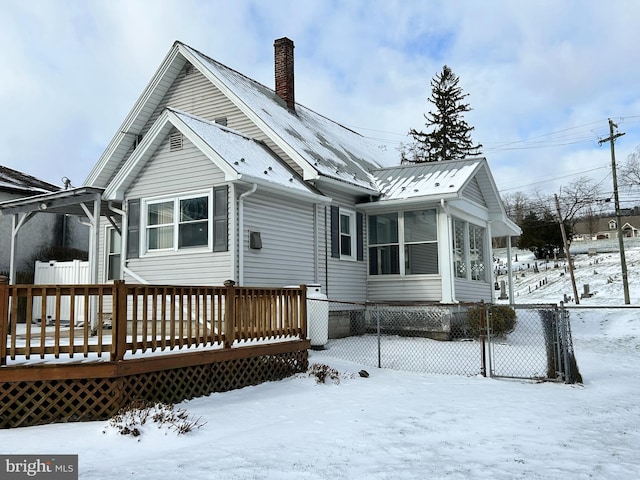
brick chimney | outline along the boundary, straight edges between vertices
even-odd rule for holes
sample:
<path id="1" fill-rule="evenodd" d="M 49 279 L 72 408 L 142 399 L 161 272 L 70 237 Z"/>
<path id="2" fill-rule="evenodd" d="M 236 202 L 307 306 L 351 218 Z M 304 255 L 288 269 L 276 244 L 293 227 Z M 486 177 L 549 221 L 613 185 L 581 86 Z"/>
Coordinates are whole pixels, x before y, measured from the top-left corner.
<path id="1" fill-rule="evenodd" d="M 293 55 L 294 46 L 293 41 L 285 37 L 274 41 L 275 57 L 274 61 L 275 67 L 275 90 L 277 95 L 284 100 L 290 110 L 295 110 L 294 79 L 294 53 Z"/>

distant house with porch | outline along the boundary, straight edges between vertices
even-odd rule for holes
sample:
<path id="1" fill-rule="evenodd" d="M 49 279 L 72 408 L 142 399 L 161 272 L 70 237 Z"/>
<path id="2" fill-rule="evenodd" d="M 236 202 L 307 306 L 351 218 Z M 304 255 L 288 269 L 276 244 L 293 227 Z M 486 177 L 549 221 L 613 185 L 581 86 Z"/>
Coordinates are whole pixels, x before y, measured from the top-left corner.
<path id="1" fill-rule="evenodd" d="M 54 246 L 82 249 L 86 251 L 88 247 L 88 228 L 78 223 L 74 217 L 73 222 L 63 215 L 38 215 L 26 217 L 21 220 L 20 246 L 16 248 L 15 265 L 16 270 L 24 270 L 33 271 L 34 266 L 32 260 L 33 256 L 41 249 Z M 0 165 L 0 202 L 14 201 L 29 197 L 58 192 L 62 188 L 22 172 Z M 9 272 L 11 265 L 12 232 L 14 217 L 10 215 L 2 215 L 0 219 L 0 272 Z"/>
<path id="2" fill-rule="evenodd" d="M 220 285 L 229 278 L 244 286 L 275 286 L 319 283 L 329 298 L 353 301 L 431 302 L 491 301 L 493 293 L 491 238 L 517 236 L 521 230 L 507 217 L 488 164 L 484 158 L 391 167 L 377 143 L 297 103 L 294 97 L 293 41 L 286 38 L 275 41 L 275 90 L 263 85 L 180 42 L 176 41 L 74 198 L 70 191 L 48 194 L 28 201 L 3 203 L 0 210 L 22 215 L 44 203 L 53 211 L 82 215 L 78 205 L 91 214 L 93 278 L 100 283 L 118 279 L 143 284 Z"/>
<path id="3" fill-rule="evenodd" d="M 618 239 L 617 224 L 616 218 L 606 217 L 593 219 L 591 222 L 583 221 L 577 223 L 574 229 L 574 240 L 587 240 Z M 640 236 L 640 230 L 634 225 L 640 225 L 640 216 L 621 216 L 622 228 L 621 227 L 623 238 L 634 238 Z"/>

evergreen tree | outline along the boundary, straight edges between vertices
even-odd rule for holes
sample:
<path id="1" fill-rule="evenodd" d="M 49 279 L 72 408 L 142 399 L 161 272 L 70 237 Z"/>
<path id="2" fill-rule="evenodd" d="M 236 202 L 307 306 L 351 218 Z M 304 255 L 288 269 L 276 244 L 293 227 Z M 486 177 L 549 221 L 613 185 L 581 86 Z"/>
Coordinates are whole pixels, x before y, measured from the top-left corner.
<path id="1" fill-rule="evenodd" d="M 561 230 L 557 220 L 549 210 L 544 210 L 540 216 L 534 212 L 529 212 L 524 218 L 520 224 L 522 232 L 517 246 L 522 249 L 528 249 L 534 253 L 535 258 L 541 260 L 554 258 L 563 251 L 564 247 Z M 568 221 L 563 221 L 568 238 L 571 238 L 572 228 Z"/>
<path id="2" fill-rule="evenodd" d="M 425 114 L 427 132 L 410 129 L 409 134 L 414 139 L 410 145 L 402 145 L 400 149 L 402 163 L 418 163 L 457 159 L 480 155 L 481 145 L 474 145 L 470 135 L 474 127 L 470 127 L 463 118 L 463 114 L 471 110 L 470 106 L 462 101 L 469 95 L 463 93 L 459 83 L 459 77 L 445 64 L 442 71 L 431 80 L 432 94 L 428 101 L 435 106 L 435 111 Z"/>

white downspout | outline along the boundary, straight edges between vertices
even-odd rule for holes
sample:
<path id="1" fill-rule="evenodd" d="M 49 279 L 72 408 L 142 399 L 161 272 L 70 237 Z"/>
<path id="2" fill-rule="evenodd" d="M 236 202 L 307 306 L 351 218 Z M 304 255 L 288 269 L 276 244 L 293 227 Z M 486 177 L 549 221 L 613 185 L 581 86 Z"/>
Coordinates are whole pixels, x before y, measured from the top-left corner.
<path id="1" fill-rule="evenodd" d="M 245 192 L 239 196 L 238 218 L 239 228 L 238 227 L 239 234 L 238 245 L 239 243 L 238 260 L 239 265 L 238 280 L 238 286 L 244 286 L 244 199 L 257 191 L 257 184 L 253 182 L 252 187 L 249 191 Z"/>

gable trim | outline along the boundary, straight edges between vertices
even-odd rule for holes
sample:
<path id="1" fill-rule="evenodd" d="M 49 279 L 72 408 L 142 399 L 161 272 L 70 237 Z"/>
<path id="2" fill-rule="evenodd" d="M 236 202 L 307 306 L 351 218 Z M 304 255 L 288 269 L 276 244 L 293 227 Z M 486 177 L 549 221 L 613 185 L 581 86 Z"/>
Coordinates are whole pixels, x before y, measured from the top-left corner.
<path id="1" fill-rule="evenodd" d="M 111 141 L 89 174 L 85 181 L 85 185 L 92 186 L 107 187 L 106 183 L 113 177 L 113 172 L 106 170 L 110 163 L 114 163 L 113 170 L 120 164 L 121 159 L 124 155 L 117 155 L 117 151 L 131 134 L 134 126 L 139 119 L 152 97 L 157 94 L 157 91 L 161 84 L 167 80 L 168 74 L 172 69 L 176 72 L 176 76 L 182 68 L 183 64 L 177 65 L 179 49 L 178 50 L 179 42 L 176 41 L 171 49 L 167 54 L 152 78 L 119 128 Z"/>
<path id="2" fill-rule="evenodd" d="M 219 155 L 173 113 L 169 110 L 165 110 L 151 127 L 139 145 L 106 188 L 104 195 L 106 199 L 117 199 L 122 200 L 126 189 L 141 170 L 157 148 L 157 140 L 167 136 L 171 127 L 175 128 L 190 141 L 223 172 L 227 181 L 236 180 L 239 175 Z"/>

